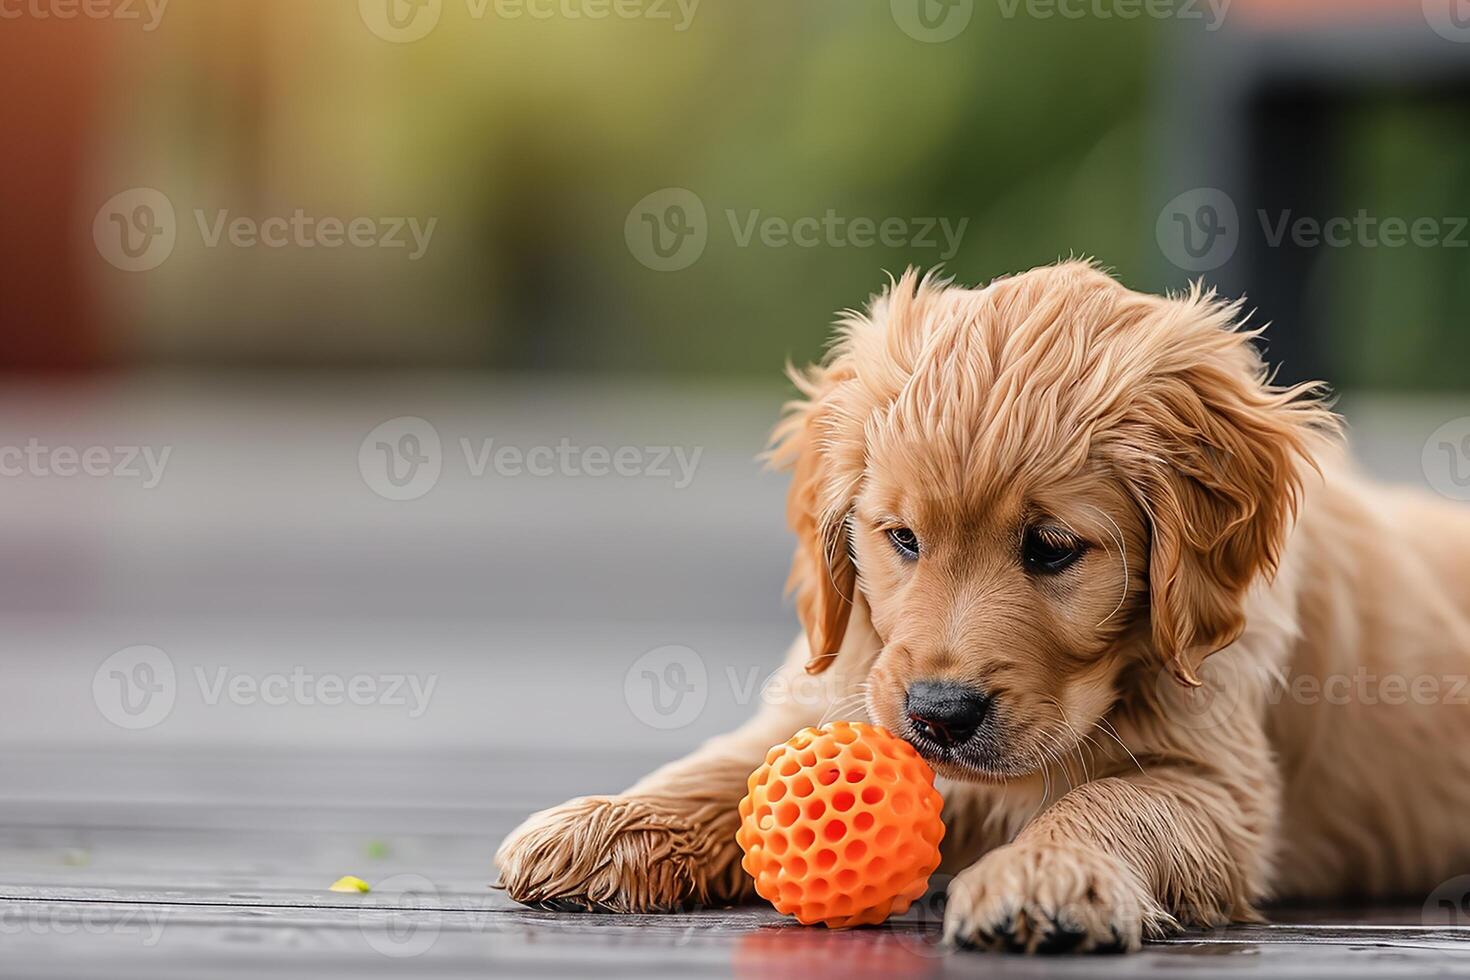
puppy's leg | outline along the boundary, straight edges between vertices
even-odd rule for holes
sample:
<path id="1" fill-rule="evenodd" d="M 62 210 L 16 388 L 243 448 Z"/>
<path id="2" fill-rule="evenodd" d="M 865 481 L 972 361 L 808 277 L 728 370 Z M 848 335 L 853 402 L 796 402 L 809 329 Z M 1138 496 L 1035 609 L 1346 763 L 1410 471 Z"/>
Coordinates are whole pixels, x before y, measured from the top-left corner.
<path id="1" fill-rule="evenodd" d="M 1022 830 L 1014 841 L 989 853 L 950 884 L 945 937 L 958 945 L 1032 952 L 1133 950 L 1144 938 L 1164 936 L 1184 924 L 1212 926 L 1235 920 L 1257 919 L 1250 901 L 1262 892 L 1262 815 L 1271 808 L 1266 788 L 1201 769 L 1165 767 L 1148 773 L 1098 779 L 1071 790 Z"/>
<path id="2" fill-rule="evenodd" d="M 838 658 L 837 667 L 808 684 L 799 684 L 808 657 L 806 640 L 795 642 L 784 663 L 785 691 L 803 693 L 764 703 L 756 716 L 734 732 L 710 740 L 692 754 L 658 769 L 618 796 L 583 797 L 532 815 L 503 842 L 495 859 L 508 895 L 521 903 L 565 909 L 629 912 L 665 911 L 687 906 L 738 901 L 750 892 L 751 884 L 739 863 L 737 806 L 746 792 L 748 778 L 772 745 L 782 742 L 803 726 L 817 724 L 831 701 L 855 688 L 857 657 Z"/>
<path id="3" fill-rule="evenodd" d="M 735 834 L 738 823 L 737 804 L 746 791 L 746 780 L 771 745 L 783 740 L 804 723 L 778 720 L 778 712 L 765 710 L 737 731 L 710 740 L 688 756 L 664 766 L 619 795 L 580 797 L 531 816 L 504 840 L 495 858 L 504 888 L 516 902 L 559 909 L 634 912 L 669 911 L 688 906 L 737 901 L 747 893 L 748 879 L 739 865 Z"/>

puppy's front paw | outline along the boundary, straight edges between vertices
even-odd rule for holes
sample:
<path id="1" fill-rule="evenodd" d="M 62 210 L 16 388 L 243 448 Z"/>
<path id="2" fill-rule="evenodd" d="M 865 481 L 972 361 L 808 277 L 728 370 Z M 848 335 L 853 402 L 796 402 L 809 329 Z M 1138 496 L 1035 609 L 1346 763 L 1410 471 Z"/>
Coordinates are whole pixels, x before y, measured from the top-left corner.
<path id="1" fill-rule="evenodd" d="M 579 798 L 532 815 L 507 837 L 495 856 L 502 884 L 511 898 L 524 904 L 567 911 L 659 912 L 741 898 L 748 884 L 738 864 L 734 833 L 738 815 L 733 807 L 717 807 L 663 797 L 615 796 Z"/>
<path id="2" fill-rule="evenodd" d="M 945 921 L 945 940 L 963 947 L 1034 953 L 1071 952 L 1121 952 L 1137 950 L 1143 937 L 1167 934 L 1174 923 L 1122 861 L 1094 849 L 1068 844 L 1018 842 L 995 850 L 957 877 L 949 887 Z"/>

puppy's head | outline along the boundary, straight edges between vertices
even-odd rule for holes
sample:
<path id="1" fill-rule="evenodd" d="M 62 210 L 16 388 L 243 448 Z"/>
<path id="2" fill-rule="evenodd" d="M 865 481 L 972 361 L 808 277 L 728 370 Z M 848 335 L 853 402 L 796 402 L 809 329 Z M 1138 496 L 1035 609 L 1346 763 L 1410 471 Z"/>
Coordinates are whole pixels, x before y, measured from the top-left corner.
<path id="1" fill-rule="evenodd" d="M 1070 261 L 966 291 L 908 273 L 862 313 L 847 316 L 826 362 L 796 377 L 806 399 L 795 403 L 775 435 L 776 459 L 794 469 L 788 516 L 799 539 L 792 580 L 813 656 L 808 670 L 822 671 L 838 656 L 855 596 L 860 592 L 883 647 L 866 682 L 872 719 L 905 737 L 951 777 L 1001 779 L 1031 774 L 1072 752 L 1118 699 L 1130 664 L 1153 662 L 1191 686 L 1200 661 L 1241 634 L 1244 595 L 1254 580 L 1273 572 L 1292 519 L 1315 433 L 1334 424 L 1311 388 L 1280 389 L 1269 384 L 1248 333 L 1235 329 L 1235 309 L 1200 291 L 1168 299 L 1131 292 L 1088 264 Z"/>

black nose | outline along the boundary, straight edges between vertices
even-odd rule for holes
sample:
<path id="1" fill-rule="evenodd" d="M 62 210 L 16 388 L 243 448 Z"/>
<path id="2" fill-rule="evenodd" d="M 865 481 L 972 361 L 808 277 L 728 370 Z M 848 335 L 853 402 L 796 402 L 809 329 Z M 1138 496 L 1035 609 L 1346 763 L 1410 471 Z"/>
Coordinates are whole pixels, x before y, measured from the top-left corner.
<path id="1" fill-rule="evenodd" d="M 961 743 L 970 738 L 985 720 L 992 700 L 983 692 L 973 687 L 956 682 L 923 680 L 910 684 L 907 690 L 905 708 L 908 719 L 920 734 L 945 746 Z"/>

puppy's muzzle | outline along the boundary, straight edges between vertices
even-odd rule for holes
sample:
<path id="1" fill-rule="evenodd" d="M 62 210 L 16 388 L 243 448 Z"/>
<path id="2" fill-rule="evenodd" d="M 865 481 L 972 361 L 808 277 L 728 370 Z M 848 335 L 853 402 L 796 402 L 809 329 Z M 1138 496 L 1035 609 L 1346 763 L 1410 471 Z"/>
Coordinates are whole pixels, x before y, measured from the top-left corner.
<path id="1" fill-rule="evenodd" d="M 915 732 L 923 738 L 945 748 L 956 746 L 968 741 L 979 729 L 989 715 L 992 700 L 985 692 L 965 684 L 949 681 L 920 680 L 910 684 L 906 692 L 905 713 Z"/>

